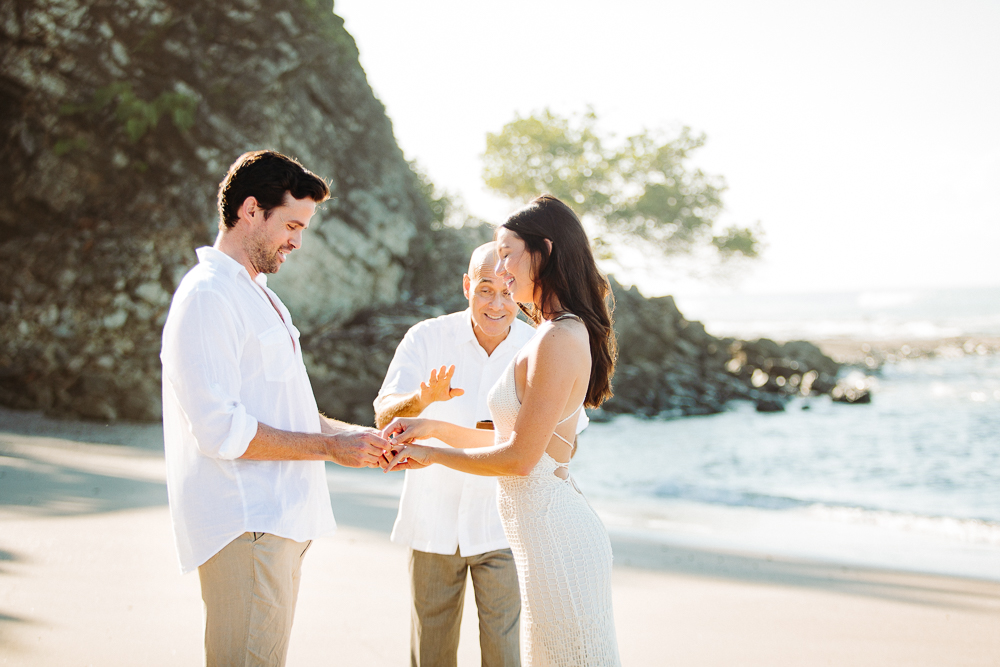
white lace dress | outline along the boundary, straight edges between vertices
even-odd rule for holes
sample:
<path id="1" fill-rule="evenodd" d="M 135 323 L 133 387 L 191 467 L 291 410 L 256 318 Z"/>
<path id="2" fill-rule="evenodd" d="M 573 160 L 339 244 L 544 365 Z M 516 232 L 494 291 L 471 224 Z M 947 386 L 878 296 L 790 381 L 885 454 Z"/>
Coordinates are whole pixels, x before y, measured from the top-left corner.
<path id="1" fill-rule="evenodd" d="M 521 629 L 522 667 L 603 667 L 620 665 L 614 625 L 611 590 L 612 551 L 606 529 L 569 476 L 564 479 L 556 474 L 558 468 L 567 466 L 545 454 L 527 477 L 500 477 L 498 500 L 503 526 L 514 555 L 522 600 Z M 512 431 L 520 408 L 515 389 L 513 362 L 491 391 L 488 401 L 496 431 L 497 442 L 507 441 Z"/>

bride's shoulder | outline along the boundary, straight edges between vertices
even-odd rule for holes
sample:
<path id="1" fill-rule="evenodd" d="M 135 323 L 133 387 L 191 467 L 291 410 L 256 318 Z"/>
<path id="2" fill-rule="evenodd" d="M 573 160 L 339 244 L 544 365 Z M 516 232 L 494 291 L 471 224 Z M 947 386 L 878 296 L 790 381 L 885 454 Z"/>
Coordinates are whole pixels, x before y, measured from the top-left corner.
<path id="1" fill-rule="evenodd" d="M 585 325 L 579 320 L 575 318 L 567 318 L 562 320 L 548 322 L 538 331 L 538 343 L 537 347 L 539 354 L 553 355 L 557 357 L 570 356 L 576 356 L 583 352 L 589 353 L 589 336 Z"/>

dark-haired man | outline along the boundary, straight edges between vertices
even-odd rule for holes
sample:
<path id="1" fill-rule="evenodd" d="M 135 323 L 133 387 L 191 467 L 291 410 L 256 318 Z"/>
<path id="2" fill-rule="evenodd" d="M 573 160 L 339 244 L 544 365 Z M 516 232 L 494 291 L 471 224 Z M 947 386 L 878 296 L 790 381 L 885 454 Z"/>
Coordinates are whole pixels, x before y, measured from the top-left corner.
<path id="1" fill-rule="evenodd" d="M 214 246 L 197 249 L 199 263 L 184 277 L 173 298 L 162 337 L 163 415 L 169 501 L 182 572 L 198 569 L 206 612 L 205 644 L 207 665 L 284 665 L 297 594 L 302 559 L 312 540 L 335 529 L 323 461 L 332 461 L 348 467 L 375 467 L 388 445 L 375 431 L 338 422 L 319 414 L 303 362 L 298 333 L 278 296 L 266 286 L 266 274 L 277 272 L 290 253 L 300 246 L 318 204 L 330 196 L 326 183 L 293 160 L 271 150 L 243 154 L 230 169 L 219 190 L 220 231 Z"/>

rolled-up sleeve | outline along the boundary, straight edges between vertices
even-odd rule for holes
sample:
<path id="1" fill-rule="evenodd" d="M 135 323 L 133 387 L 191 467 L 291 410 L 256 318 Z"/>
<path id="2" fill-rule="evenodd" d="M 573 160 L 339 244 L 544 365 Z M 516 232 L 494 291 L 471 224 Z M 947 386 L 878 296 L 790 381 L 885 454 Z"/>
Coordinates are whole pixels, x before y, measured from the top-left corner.
<path id="1" fill-rule="evenodd" d="M 184 413 L 198 450 L 205 456 L 218 459 L 237 459 L 245 453 L 258 428 L 257 419 L 248 413 L 240 398 L 242 382 L 240 362 L 245 336 L 231 307 L 222 295 L 210 290 L 196 290 L 173 304 L 164 331 L 161 358 L 164 376 Z"/>

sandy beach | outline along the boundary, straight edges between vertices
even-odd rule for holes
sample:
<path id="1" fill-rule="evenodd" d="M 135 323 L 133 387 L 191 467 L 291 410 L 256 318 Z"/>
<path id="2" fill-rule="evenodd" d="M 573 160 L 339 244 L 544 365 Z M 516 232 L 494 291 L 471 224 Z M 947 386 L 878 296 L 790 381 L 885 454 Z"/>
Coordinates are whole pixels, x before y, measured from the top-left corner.
<path id="1" fill-rule="evenodd" d="M 35 413 L 0 411 L 0 665 L 201 665 L 202 604 L 196 575 L 180 575 L 173 546 L 164 480 L 161 430 L 157 425 L 99 424 L 52 420 Z M 1000 665 L 1000 583 L 790 560 L 757 555 L 673 547 L 613 534 L 615 556 L 614 603 L 623 664 L 631 666 L 678 665 Z M 408 663 L 408 589 L 405 551 L 387 541 L 401 484 L 399 476 L 380 479 L 376 471 L 348 471 L 329 468 L 331 496 L 340 529 L 334 537 L 316 541 L 306 561 L 289 656 L 289 665 L 404 665 Z M 459 665 L 479 665 L 474 605 L 467 597 Z"/>

